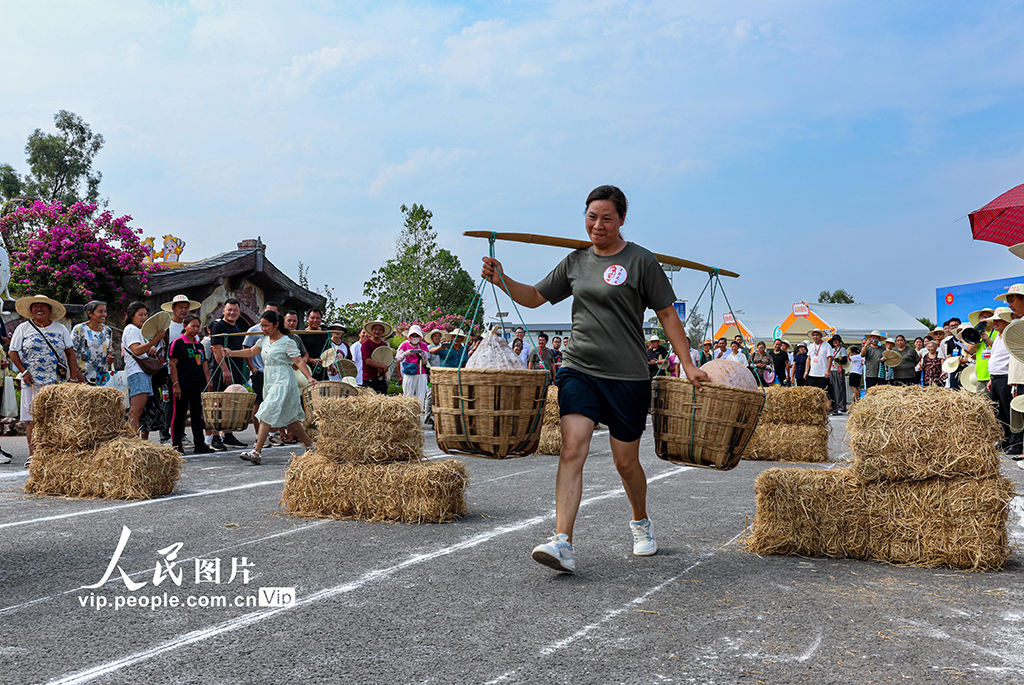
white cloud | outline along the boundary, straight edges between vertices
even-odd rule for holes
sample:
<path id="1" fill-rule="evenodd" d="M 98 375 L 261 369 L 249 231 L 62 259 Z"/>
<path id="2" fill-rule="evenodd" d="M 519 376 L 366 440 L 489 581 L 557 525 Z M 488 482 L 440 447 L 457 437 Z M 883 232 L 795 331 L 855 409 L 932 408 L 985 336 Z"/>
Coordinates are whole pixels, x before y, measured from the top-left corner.
<path id="1" fill-rule="evenodd" d="M 387 187 L 401 180 L 406 182 L 427 174 L 434 175 L 442 173 L 450 173 L 452 168 L 464 159 L 475 155 L 476 151 L 463 149 L 422 148 L 409 151 L 407 159 L 399 163 L 386 164 L 382 165 L 377 176 L 370 184 L 369 191 L 371 195 L 378 195 Z"/>
<path id="2" fill-rule="evenodd" d="M 257 83 L 256 90 L 268 96 L 280 98 L 293 96 L 299 91 L 315 83 L 328 73 L 352 66 L 383 53 L 385 48 L 378 40 L 344 41 L 336 45 L 321 48 L 313 52 L 294 56 L 288 66 L 283 67 L 266 83 Z"/>

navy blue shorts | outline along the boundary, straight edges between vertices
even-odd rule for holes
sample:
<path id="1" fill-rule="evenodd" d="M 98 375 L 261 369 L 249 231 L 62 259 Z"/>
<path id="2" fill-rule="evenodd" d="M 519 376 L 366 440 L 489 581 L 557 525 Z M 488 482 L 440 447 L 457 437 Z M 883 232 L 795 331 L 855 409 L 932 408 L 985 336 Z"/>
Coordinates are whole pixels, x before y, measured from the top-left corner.
<path id="1" fill-rule="evenodd" d="M 628 381 L 601 379 L 564 366 L 559 369 L 556 378 L 556 384 L 559 389 L 559 401 L 560 415 L 581 414 L 595 422 L 608 425 L 611 437 L 623 442 L 632 442 L 640 439 L 646 429 L 647 417 L 651 402 L 651 380 Z"/>

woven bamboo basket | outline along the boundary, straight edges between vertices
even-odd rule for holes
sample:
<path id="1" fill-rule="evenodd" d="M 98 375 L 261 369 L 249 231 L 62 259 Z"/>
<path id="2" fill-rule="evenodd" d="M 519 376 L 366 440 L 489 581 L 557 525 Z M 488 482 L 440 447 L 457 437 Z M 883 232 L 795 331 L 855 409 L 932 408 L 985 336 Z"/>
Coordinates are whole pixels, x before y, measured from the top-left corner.
<path id="1" fill-rule="evenodd" d="M 206 429 L 210 430 L 227 431 L 241 430 L 247 427 L 251 422 L 256 395 L 252 393 L 204 392 L 201 396 L 203 411 L 203 417 Z"/>
<path id="2" fill-rule="evenodd" d="M 313 385 L 309 385 L 303 390 L 301 395 L 302 403 L 305 413 L 305 422 L 306 426 L 313 425 L 314 420 L 313 413 L 313 402 L 314 398 L 323 397 L 340 397 L 355 396 L 359 394 L 359 390 L 341 381 L 320 381 Z"/>
<path id="3" fill-rule="evenodd" d="M 527 456 L 537 451 L 542 426 L 550 374 L 543 370 L 457 369 L 433 367 L 430 373 L 437 444 L 446 453 L 497 459 Z"/>
<path id="4" fill-rule="evenodd" d="M 765 400 L 762 390 L 750 390 L 714 383 L 702 383 L 703 392 L 697 391 L 687 379 L 662 377 L 654 380 L 653 422 L 656 454 L 660 458 L 677 464 L 724 470 L 733 469 L 739 462 L 743 452 L 754 431 Z"/>

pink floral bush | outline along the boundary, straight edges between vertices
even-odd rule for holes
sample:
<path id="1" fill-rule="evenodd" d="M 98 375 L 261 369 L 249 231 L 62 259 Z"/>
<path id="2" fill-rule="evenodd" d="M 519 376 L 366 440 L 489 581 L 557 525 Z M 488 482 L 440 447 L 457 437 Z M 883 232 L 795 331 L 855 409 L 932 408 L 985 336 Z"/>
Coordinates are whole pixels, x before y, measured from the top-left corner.
<path id="1" fill-rule="evenodd" d="M 415 320 L 407 322 L 401 322 L 396 325 L 397 329 L 404 330 L 413 325 L 419 325 L 427 337 L 433 330 L 440 330 L 444 332 L 449 332 L 454 329 L 460 327 L 466 330 L 468 329 L 470 333 L 474 333 L 482 327 L 477 324 L 472 326 L 468 326 L 464 318 L 464 314 L 442 314 L 441 309 L 436 309 L 429 312 L 430 319 L 425 321 Z"/>
<path id="2" fill-rule="evenodd" d="M 14 227 L 31 228 L 25 249 L 11 254 L 11 290 L 18 293 L 45 294 L 63 303 L 83 304 L 94 299 L 105 300 L 112 309 L 123 310 L 132 299 L 123 287 L 123 277 L 136 276 L 140 279 L 146 296 L 150 295 L 147 275 L 161 267 L 145 262 L 146 253 L 139 239 L 142 230 L 129 227 L 130 216 L 115 218 L 109 210 L 96 215 L 97 205 L 78 203 L 66 208 L 59 202 L 49 204 L 37 200 L 29 207 L 21 207 L 0 218 L 0 232 L 6 236 Z"/>

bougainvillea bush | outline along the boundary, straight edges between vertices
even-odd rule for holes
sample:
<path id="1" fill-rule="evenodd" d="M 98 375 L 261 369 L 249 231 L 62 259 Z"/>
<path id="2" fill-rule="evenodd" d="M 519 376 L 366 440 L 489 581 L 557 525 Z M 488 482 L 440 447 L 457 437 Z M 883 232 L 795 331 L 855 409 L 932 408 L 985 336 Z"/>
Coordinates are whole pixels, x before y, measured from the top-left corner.
<path id="1" fill-rule="evenodd" d="M 97 205 L 80 203 L 65 208 L 60 202 L 46 203 L 37 200 L 29 207 L 21 207 L 0 218 L 0 232 L 6 240 L 12 234 L 27 236 L 23 249 L 17 249 L 10 255 L 12 271 L 10 289 L 13 294 L 43 294 L 65 303 L 82 304 L 95 299 L 106 301 L 111 309 L 124 310 L 132 298 L 122 285 L 125 276 L 138 276 L 147 297 L 148 274 L 160 267 L 146 262 L 146 254 L 139 238 L 142 231 L 129 226 L 130 216 L 115 217 L 108 211 L 97 214 Z"/>

